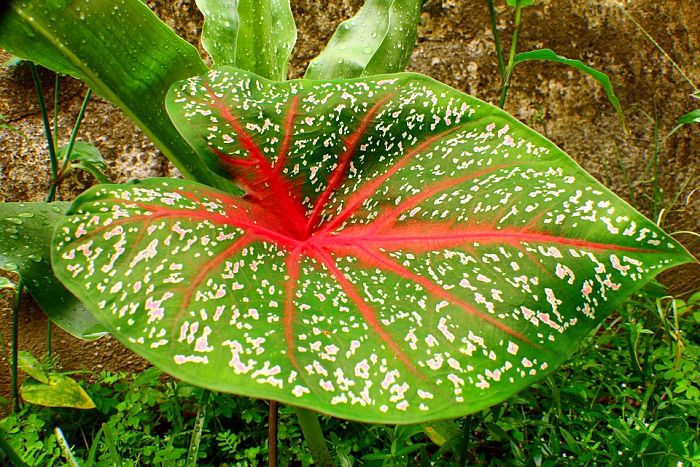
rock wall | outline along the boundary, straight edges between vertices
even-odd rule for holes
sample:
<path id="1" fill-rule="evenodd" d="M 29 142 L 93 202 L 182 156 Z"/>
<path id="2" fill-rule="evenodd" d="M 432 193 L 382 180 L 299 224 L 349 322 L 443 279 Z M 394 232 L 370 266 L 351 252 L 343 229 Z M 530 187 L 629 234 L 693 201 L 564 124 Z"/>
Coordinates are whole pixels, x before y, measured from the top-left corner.
<path id="1" fill-rule="evenodd" d="M 700 84 L 700 18 L 697 13 L 697 0 L 669 0 L 657 3 L 639 0 L 544 0 L 523 11 L 520 51 L 548 47 L 569 58 L 579 59 L 609 75 L 628 117 L 629 133 L 624 132 L 601 87 L 593 79 L 561 65 L 531 62 L 518 66 L 505 109 L 554 141 L 608 187 L 650 216 L 656 216 L 660 207 L 665 207 L 663 225 L 670 231 L 700 231 L 700 189 L 700 151 L 700 125 L 684 128 L 665 140 L 680 115 L 700 106 L 700 101 L 690 96 Z M 486 0 L 428 0 L 424 8 L 417 45 L 408 70 L 424 73 L 489 102 L 497 103 L 500 81 Z M 28 68 L 0 69 L 0 112 L 12 129 L 0 128 L 0 201 L 44 200 L 49 181 L 48 157 L 35 93 Z M 110 178 L 122 182 L 135 178 L 177 175 L 174 169 L 151 142 L 112 105 L 97 97 L 90 101 L 79 137 L 98 146 L 108 163 Z M 353 14 L 363 2 L 356 0 L 291 0 L 300 33 L 290 69 L 291 77 L 300 77 L 309 60 L 321 50 L 339 22 Z M 140 369 L 146 364 L 108 338 L 86 345 L 57 330 L 54 334 L 53 348 L 65 368 Z M 147 2 L 182 37 L 197 45 L 202 22 L 193 0 Z M 59 137 L 65 143 L 79 109 L 86 88 L 68 76 L 59 79 L 60 98 Z M 46 319 L 28 300 L 22 310 L 20 343 L 38 356 L 45 352 Z M 680 292 L 700 288 L 700 268 L 695 265 L 666 275 L 663 279 Z M 512 10 L 497 0 L 499 24 L 506 51 L 511 37 Z M 59 194 L 62 199 L 70 199 L 94 182 L 83 174 L 64 185 Z M 658 157 L 658 182 L 664 191 L 664 205 L 655 207 L 651 201 L 654 157 Z M 0 329 L 9 344 L 10 304 L 1 298 L 2 319 Z M 54 95 L 54 75 L 43 71 L 42 82 L 46 96 Z M 5 361 L 0 367 L 0 392 L 5 392 L 10 384 Z M 700 242 L 690 235 L 676 237 L 698 254 Z M 659 51 L 634 20 L 664 49 Z M 10 57 L 0 50 L 0 62 Z M 688 76 L 687 81 L 676 66 Z"/>

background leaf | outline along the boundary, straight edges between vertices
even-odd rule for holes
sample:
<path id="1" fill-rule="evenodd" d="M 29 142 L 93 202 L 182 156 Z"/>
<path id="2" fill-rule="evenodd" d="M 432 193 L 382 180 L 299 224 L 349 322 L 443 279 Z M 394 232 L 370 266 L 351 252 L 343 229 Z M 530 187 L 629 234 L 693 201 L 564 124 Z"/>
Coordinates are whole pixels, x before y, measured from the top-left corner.
<path id="1" fill-rule="evenodd" d="M 8 278 L 6 277 L 0 277 L 0 290 L 5 289 L 10 289 L 14 291 L 16 291 L 17 285 Z"/>
<path id="2" fill-rule="evenodd" d="M 45 372 L 41 365 L 32 354 L 21 349 L 18 354 L 18 367 L 23 371 L 33 378 L 43 383 L 48 384 L 49 380 L 48 376 Z"/>
<path id="3" fill-rule="evenodd" d="M 33 404 L 51 407 L 65 407 L 81 409 L 90 409 L 95 408 L 95 405 L 89 396 L 80 386 L 77 382 L 66 376 L 54 373 L 49 375 L 49 380 L 48 384 L 43 383 L 33 380 L 27 380 L 21 386 L 21 393 L 22 397 L 25 401 Z"/>
<path id="4" fill-rule="evenodd" d="M 226 190 L 226 184 L 202 168 L 196 157 L 172 125 L 164 110 L 164 97 L 169 87 L 174 81 L 205 72 L 207 68 L 201 60 L 196 49 L 175 34 L 140 0 L 121 0 L 116 8 L 112 0 L 80 0 L 67 3 L 62 0 L 49 0 L 38 2 L 27 0 L 14 0 L 0 19 L 0 46 L 17 56 L 63 74 L 69 74 L 83 81 L 96 92 L 116 105 L 145 132 L 184 175 Z"/>
<path id="5" fill-rule="evenodd" d="M 351 78 L 403 71 L 409 62 L 417 37 L 417 28 L 420 18 L 421 0 L 367 0 L 355 16 L 340 24 L 324 50 L 310 63 L 305 75 L 306 79 L 322 79 Z"/>
<path id="6" fill-rule="evenodd" d="M 93 144 L 80 140 L 76 140 L 73 145 L 70 156 L 70 161 L 83 161 L 93 163 L 104 168 L 105 165 L 104 160 L 99 150 Z M 57 158 L 61 161 L 64 157 L 68 148 L 68 144 L 60 147 L 57 153 Z"/>
<path id="7" fill-rule="evenodd" d="M 691 111 L 684 115 L 679 118 L 678 123 L 680 125 L 700 123 L 700 109 L 696 109 Z"/>
<path id="8" fill-rule="evenodd" d="M 54 276 L 50 262 L 50 247 L 53 228 L 67 208 L 69 203 L 60 202 L 50 203 L 0 203 L 0 268 L 19 274 L 23 278 L 26 287 L 34 299 L 51 321 L 73 336 L 83 339 L 96 339 L 106 334 L 105 330 L 85 308 Z"/>
<path id="9" fill-rule="evenodd" d="M 623 129 L 627 130 L 624 113 L 617 97 L 614 92 L 613 86 L 609 78 L 606 74 L 591 67 L 578 60 L 571 59 L 558 55 L 553 51 L 549 49 L 541 49 L 518 53 L 514 60 L 514 66 L 527 61 L 538 60 L 548 61 L 567 65 L 587 74 L 591 76 L 598 81 L 603 88 L 607 96 L 609 101 L 615 109 L 620 119 Z"/>
<path id="10" fill-rule="evenodd" d="M 296 27 L 289 2 L 289 0 L 197 0 L 197 5 L 205 17 L 205 21 L 202 33 L 202 44 L 212 58 L 216 66 L 228 65 L 252 72 L 272 80 L 283 81 L 287 79 L 287 69 L 292 50 L 296 41 Z"/>
<path id="11" fill-rule="evenodd" d="M 276 84 L 233 68 L 222 68 L 175 85 L 168 96 L 168 110 L 185 137 L 211 167 L 229 175 L 245 193 L 235 196 L 186 180 L 151 179 L 132 186 L 101 185 L 79 196 L 55 232 L 53 258 L 56 273 L 127 347 L 180 379 L 212 389 L 276 400 L 355 420 L 402 424 L 457 417 L 501 401 L 554 370 L 618 303 L 666 268 L 694 260 L 676 241 L 594 180 L 559 149 L 503 111 L 421 75 L 399 74 L 344 81 L 293 81 Z"/>

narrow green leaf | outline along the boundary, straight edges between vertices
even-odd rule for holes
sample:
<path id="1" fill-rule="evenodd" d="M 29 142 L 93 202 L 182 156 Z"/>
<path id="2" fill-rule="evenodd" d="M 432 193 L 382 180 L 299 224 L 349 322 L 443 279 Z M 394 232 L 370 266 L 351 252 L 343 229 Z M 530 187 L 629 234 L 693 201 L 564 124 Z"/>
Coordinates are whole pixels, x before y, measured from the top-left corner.
<path id="1" fill-rule="evenodd" d="M 282 81 L 286 80 L 289 59 L 296 40 L 296 27 L 289 2 L 289 0 L 195 0 L 205 19 L 202 35 L 202 44 L 217 66 L 227 65 L 255 73 L 271 80 Z"/>
<path id="2" fill-rule="evenodd" d="M 340 24 L 324 50 L 310 64 L 306 72 L 305 79 L 324 79 L 351 78 L 403 71 L 408 63 L 416 41 L 418 23 L 420 19 L 421 0 L 366 0 L 363 6 L 354 17 Z"/>
<path id="3" fill-rule="evenodd" d="M 0 269 L 18 273 L 24 280 L 26 287 L 34 299 L 51 321 L 74 336 L 83 339 L 96 339 L 106 334 L 105 330 L 85 308 L 54 276 L 50 262 L 50 246 L 53 228 L 68 207 L 69 203 L 0 203 Z"/>
<path id="4" fill-rule="evenodd" d="M 22 397 L 25 401 L 33 404 L 51 407 L 65 407 L 81 409 L 91 409 L 96 407 L 91 399 L 78 383 L 69 377 L 59 374 L 50 374 L 48 385 L 34 380 L 28 380 L 23 383 L 21 387 L 21 393 Z"/>
<path id="5" fill-rule="evenodd" d="M 111 427 L 106 423 L 102 423 L 102 429 L 105 436 L 105 440 L 108 447 L 109 452 L 111 459 L 110 459 L 113 464 L 119 467 L 123 465 L 117 449 L 116 441 L 116 437 Z"/>
<path id="6" fill-rule="evenodd" d="M 98 94 L 120 107 L 156 144 L 184 175 L 208 184 L 226 189 L 226 184 L 202 168 L 197 158 L 175 129 L 165 113 L 163 102 L 166 93 L 172 82 L 207 71 L 196 49 L 176 35 L 140 0 L 121 0 L 117 6 L 112 0 L 46 0 L 39 2 L 28 0 L 14 0 L 0 19 L 0 46 L 21 58 L 32 61 L 52 70 L 81 79 Z"/>
<path id="7" fill-rule="evenodd" d="M 18 367 L 23 371 L 33 378 L 43 383 L 48 384 L 49 382 L 49 378 L 41 365 L 35 357 L 29 352 L 23 350 L 18 352 Z"/>
<path id="8" fill-rule="evenodd" d="M 549 49 L 541 49 L 518 53 L 515 58 L 513 66 L 528 61 L 538 60 L 554 62 L 567 65 L 589 75 L 598 81 L 603 88 L 607 96 L 609 101 L 613 106 L 617 113 L 624 129 L 627 131 L 625 116 L 618 98 L 614 92 L 612 83 L 607 75 L 585 64 L 579 60 L 569 59 L 565 57 L 558 55 L 553 51 Z"/>
<path id="9" fill-rule="evenodd" d="M 125 345 L 175 377 L 211 389 L 275 400 L 337 416 L 364 421 L 406 424 L 458 417 L 503 400 L 551 372 L 569 357 L 579 342 L 625 299 L 664 269 L 695 260 L 679 243 L 597 182 L 553 144 L 501 110 L 422 75 L 403 73 L 343 81 L 299 80 L 277 83 L 225 66 L 173 86 L 166 107 L 180 131 L 211 168 L 231 177 L 244 193 L 236 196 L 187 180 L 149 179 L 135 185 L 100 185 L 80 195 L 56 229 L 52 253 L 56 274 Z"/>
<path id="10" fill-rule="evenodd" d="M 700 123 L 700 109 L 696 109 L 691 111 L 684 115 L 679 118 L 678 123 L 680 125 L 684 125 L 691 124 Z"/>

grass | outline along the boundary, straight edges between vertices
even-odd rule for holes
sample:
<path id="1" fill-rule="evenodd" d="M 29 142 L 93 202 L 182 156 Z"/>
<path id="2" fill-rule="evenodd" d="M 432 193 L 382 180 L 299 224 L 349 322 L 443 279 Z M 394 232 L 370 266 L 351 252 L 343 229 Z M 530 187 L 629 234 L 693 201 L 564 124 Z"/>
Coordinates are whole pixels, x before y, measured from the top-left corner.
<path id="1" fill-rule="evenodd" d="M 700 292 L 683 300 L 666 296 L 662 287 L 655 283 L 627 302 L 592 334 L 567 363 L 549 377 L 507 401 L 457 422 L 464 432 L 440 447 L 432 443 L 418 426 L 367 425 L 323 417 L 322 424 L 338 466 L 471 465 L 518 466 L 591 465 L 696 465 L 700 463 L 700 308 Z M 59 426 L 80 466 L 184 465 L 198 413 L 206 405 L 203 429 L 196 454 L 198 465 L 264 465 L 267 461 L 267 402 L 213 393 L 174 380 L 153 368 L 138 375 L 99 373 L 94 383 L 82 383 L 98 407 L 92 411 L 44 408 L 25 404 L 19 413 L 0 420 L 0 428 L 7 433 L 9 442 L 29 465 L 64 465 L 65 461 L 53 428 Z M 279 465 L 309 465 L 311 461 L 292 407 L 281 407 L 279 431 Z"/>

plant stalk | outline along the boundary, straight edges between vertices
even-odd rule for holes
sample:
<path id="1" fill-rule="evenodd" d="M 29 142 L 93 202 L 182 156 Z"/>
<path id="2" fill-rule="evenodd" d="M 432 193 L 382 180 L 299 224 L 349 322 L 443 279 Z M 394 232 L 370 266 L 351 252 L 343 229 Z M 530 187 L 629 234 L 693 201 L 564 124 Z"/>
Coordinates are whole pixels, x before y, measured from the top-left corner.
<path id="1" fill-rule="evenodd" d="M 12 325 L 11 348 L 11 386 L 13 405 L 13 411 L 18 412 L 20 407 L 18 385 L 18 345 L 19 315 L 19 310 L 21 302 L 21 298 L 24 287 L 24 283 L 21 276 L 17 284 L 16 294 L 13 302 L 12 311 Z"/>
<path id="2" fill-rule="evenodd" d="M 59 74 L 57 73 L 55 74 L 54 95 L 53 126 L 52 124 L 53 132 L 53 142 L 54 148 L 58 148 L 58 135 L 59 131 L 58 122 L 59 93 Z"/>
<path id="3" fill-rule="evenodd" d="M 51 184 L 47 198 L 47 203 L 54 200 L 56 187 L 53 182 L 56 180 L 58 173 L 58 164 L 51 127 L 49 121 L 45 102 L 43 92 L 39 78 L 36 65 L 30 61 L 30 69 L 37 93 L 41 113 L 44 127 L 45 134 L 47 141 L 50 160 L 51 176 Z"/>
<path id="4" fill-rule="evenodd" d="M 505 65 L 503 57 L 500 36 L 497 25 L 497 20 L 496 13 L 493 0 L 487 0 L 489 11 L 491 26 L 497 57 L 499 67 L 499 71 L 502 82 L 504 81 L 505 77 Z"/>
<path id="5" fill-rule="evenodd" d="M 515 58 L 521 22 L 521 15 L 522 9 L 521 5 L 521 0 L 516 0 L 514 27 L 510 50 L 508 63 L 502 83 L 501 92 L 501 96 L 499 102 L 499 108 L 503 109 L 504 108 L 508 91 L 511 82 L 512 76 L 515 66 Z"/>
<path id="6" fill-rule="evenodd" d="M 268 429 L 268 463 L 269 467 L 277 467 L 278 463 L 277 441 L 278 435 L 278 413 L 279 405 L 277 401 L 271 400 L 269 406 Z"/>
<path id="7" fill-rule="evenodd" d="M 311 410 L 297 407 L 296 410 L 300 425 L 309 450 L 316 464 L 322 467 L 332 467 L 333 463 L 331 455 L 327 447 L 320 424 L 317 413 Z"/>
<path id="8" fill-rule="evenodd" d="M 70 158 L 77 136 L 78 131 L 84 117 L 85 112 L 87 104 L 91 96 L 92 91 L 91 88 L 88 88 L 83 101 L 78 115 L 70 136 L 67 149 L 62 162 L 61 167 L 61 172 L 65 171 L 67 167 L 70 162 Z"/>

